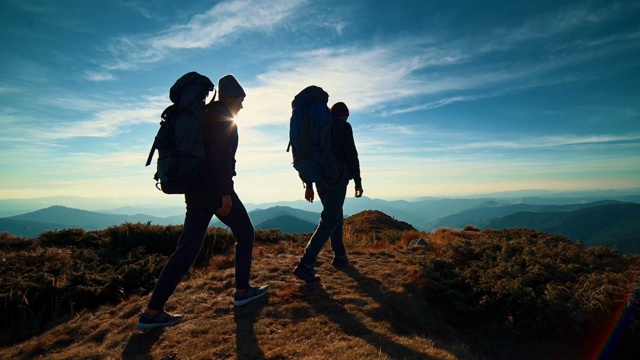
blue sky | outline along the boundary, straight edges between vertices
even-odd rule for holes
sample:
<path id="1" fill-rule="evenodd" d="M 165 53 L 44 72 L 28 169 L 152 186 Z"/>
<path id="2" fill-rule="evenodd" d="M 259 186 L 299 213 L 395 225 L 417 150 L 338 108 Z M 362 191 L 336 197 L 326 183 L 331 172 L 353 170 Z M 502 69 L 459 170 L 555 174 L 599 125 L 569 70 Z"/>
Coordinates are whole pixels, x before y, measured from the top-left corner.
<path id="1" fill-rule="evenodd" d="M 71 195 L 110 199 L 126 204 L 182 202 L 182 198 L 163 195 L 154 188 L 152 167 L 143 167 L 163 109 L 169 104 L 168 89 L 181 74 L 196 70 L 214 80 L 231 72 L 241 81 L 247 93 L 245 108 L 237 118 L 240 136 L 235 190 L 247 204 L 303 198 L 303 190 L 286 151 L 291 99 L 303 88 L 314 83 L 330 93 L 330 104 L 341 100 L 349 106 L 361 163 L 365 196 L 384 199 L 410 199 L 423 196 L 453 196 L 525 189 L 566 190 L 640 188 L 640 1 L 307 1 L 303 0 L 157 1 L 4 0 L 0 4 L 0 38 L 5 48 L 0 63 L 0 199 Z"/>

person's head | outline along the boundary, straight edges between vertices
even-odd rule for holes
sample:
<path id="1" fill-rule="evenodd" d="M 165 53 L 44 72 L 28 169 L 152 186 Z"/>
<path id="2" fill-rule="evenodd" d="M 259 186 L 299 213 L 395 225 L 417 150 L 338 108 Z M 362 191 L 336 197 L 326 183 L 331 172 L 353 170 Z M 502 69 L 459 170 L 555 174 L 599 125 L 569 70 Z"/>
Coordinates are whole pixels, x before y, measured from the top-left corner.
<path id="1" fill-rule="evenodd" d="M 246 95 L 241 85 L 233 75 L 229 74 L 219 79 L 218 84 L 218 94 L 219 100 L 225 104 L 233 116 L 236 116 L 243 107 L 243 101 Z"/>
<path id="2" fill-rule="evenodd" d="M 331 112 L 334 118 L 346 121 L 349 116 L 349 111 L 346 105 L 342 102 L 336 102 L 331 108 Z"/>

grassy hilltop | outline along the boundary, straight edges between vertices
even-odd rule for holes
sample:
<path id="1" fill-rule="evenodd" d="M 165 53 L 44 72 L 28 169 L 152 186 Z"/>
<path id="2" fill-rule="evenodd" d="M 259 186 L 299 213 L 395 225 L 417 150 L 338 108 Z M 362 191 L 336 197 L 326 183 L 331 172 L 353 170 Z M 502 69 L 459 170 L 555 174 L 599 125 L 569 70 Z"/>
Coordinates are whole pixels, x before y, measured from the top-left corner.
<path id="1" fill-rule="evenodd" d="M 193 268 L 167 305 L 167 310 L 185 314 L 185 321 L 173 327 L 150 331 L 138 331 L 134 326 L 164 263 L 173 250 L 182 227 L 127 223 L 99 231 L 72 229 L 42 233 L 36 241 L 0 234 L 0 358 L 17 359 L 442 359 L 572 359 L 608 358 L 623 359 L 640 357 L 640 316 L 635 310 L 640 296 L 640 257 L 601 247 L 586 248 L 563 237 L 525 229 L 479 231 L 471 226 L 463 231 L 441 229 L 431 233 L 420 232 L 377 211 L 366 211 L 348 218 L 344 230 L 354 268 L 341 272 L 330 266 L 331 252 L 327 246 L 319 258 L 320 285 L 305 285 L 290 274 L 310 234 L 287 235 L 274 230 L 258 231 L 254 253 L 253 283 L 269 283 L 273 289 L 268 296 L 242 308 L 233 308 L 233 236 L 226 230 L 210 227 L 203 249 Z"/>

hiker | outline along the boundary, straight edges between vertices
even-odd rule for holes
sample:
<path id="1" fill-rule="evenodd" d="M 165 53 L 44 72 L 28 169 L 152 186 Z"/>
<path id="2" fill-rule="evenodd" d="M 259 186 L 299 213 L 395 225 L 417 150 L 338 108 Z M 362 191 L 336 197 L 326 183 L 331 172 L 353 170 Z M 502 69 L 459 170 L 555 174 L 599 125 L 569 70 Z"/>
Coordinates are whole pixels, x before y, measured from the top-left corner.
<path id="1" fill-rule="evenodd" d="M 314 266 L 316 259 L 322 248 L 330 238 L 331 247 L 334 253 L 334 257 L 331 263 L 334 267 L 341 269 L 347 269 L 350 265 L 343 239 L 343 206 L 349 181 L 353 179 L 355 183 L 355 197 L 360 198 L 363 193 L 361 181 L 358 155 L 354 140 L 352 127 L 347 121 L 349 114 L 347 106 L 342 102 L 338 102 L 331 107 L 331 113 L 334 128 L 331 142 L 332 154 L 341 168 L 338 178 L 316 182 L 318 194 L 323 206 L 319 223 L 304 250 L 304 254 L 294 270 L 294 275 L 303 280 L 310 283 L 321 280 L 315 273 Z M 312 183 L 307 182 L 305 188 L 305 199 L 310 202 L 314 201 L 315 195 Z"/>
<path id="2" fill-rule="evenodd" d="M 202 246 L 210 221 L 214 215 L 230 228 L 236 240 L 235 253 L 235 283 L 234 306 L 242 306 L 266 294 L 270 290 L 268 285 L 258 287 L 249 285 L 254 239 L 254 227 L 243 204 L 234 190 L 233 176 L 235 176 L 235 155 L 238 144 L 237 126 L 233 119 L 243 107 L 243 101 L 246 95 L 242 87 L 233 75 L 226 75 L 218 80 L 218 101 L 211 100 L 207 105 L 204 120 L 204 135 L 205 157 L 201 166 L 203 180 L 185 193 L 186 211 L 184 226 L 175 251 L 171 256 L 162 271 L 153 292 L 146 310 L 140 317 L 137 328 L 148 329 L 173 325 L 182 320 L 182 315 L 170 314 L 163 309 L 166 302 L 175 290 L 178 284 L 195 260 Z"/>

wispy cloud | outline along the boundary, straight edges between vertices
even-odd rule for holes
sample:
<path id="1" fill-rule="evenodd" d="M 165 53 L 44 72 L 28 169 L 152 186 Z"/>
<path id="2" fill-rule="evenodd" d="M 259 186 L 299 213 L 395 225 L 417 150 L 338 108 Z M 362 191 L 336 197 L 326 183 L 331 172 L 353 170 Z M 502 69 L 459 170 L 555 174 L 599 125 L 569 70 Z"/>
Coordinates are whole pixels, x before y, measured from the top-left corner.
<path id="1" fill-rule="evenodd" d="M 115 104 L 106 104 L 114 106 L 105 107 L 106 110 L 100 111 L 86 120 L 79 121 L 68 123 L 60 123 L 52 125 L 50 128 L 41 130 L 33 130 L 38 134 L 34 137 L 46 140 L 56 140 L 56 141 L 81 137 L 92 137 L 107 138 L 117 134 L 127 128 L 144 123 L 155 123 L 159 122 L 159 109 L 162 109 L 166 102 L 155 101 L 151 99 L 142 106 L 133 104 L 115 106 Z"/>
<path id="2" fill-rule="evenodd" d="M 113 75 L 107 72 L 86 71 L 88 72 L 85 72 L 85 79 L 97 82 L 114 80 L 115 78 Z"/>
<path id="3" fill-rule="evenodd" d="M 13 94 L 19 93 L 21 91 L 18 87 L 14 86 L 0 85 L 0 95 L 4 95 Z"/>
<path id="4" fill-rule="evenodd" d="M 13 110 L 9 111 L 5 110 L 2 116 L 3 132 L 0 138 L 4 143 L 22 143 L 28 147 L 30 143 L 39 146 L 58 146 L 61 142 L 77 138 L 90 137 L 106 139 L 117 134 L 128 131 L 136 125 L 158 123 L 161 110 L 167 105 L 164 96 L 145 96 L 138 100 L 126 99 L 110 99 L 96 100 L 71 98 L 67 99 L 58 97 L 54 98 L 42 99 L 40 104 L 44 104 L 49 109 L 49 116 L 45 122 L 38 118 L 31 118 Z"/>
<path id="5" fill-rule="evenodd" d="M 541 149 L 548 149 L 573 146 L 591 145 L 596 146 L 632 143 L 640 148 L 640 134 L 618 135 L 611 135 L 605 134 L 599 135 L 579 136 L 571 134 L 559 136 L 524 137 L 508 140 L 491 140 L 479 142 L 468 142 L 449 146 L 449 150 L 478 150 L 482 149 L 499 150 Z"/>
<path id="6" fill-rule="evenodd" d="M 231 0 L 218 3 L 204 13 L 195 15 L 185 24 L 177 24 L 157 34 L 123 37 L 116 39 L 109 45 L 109 49 L 115 61 L 104 66 L 109 70 L 125 70 L 135 68 L 141 65 L 161 61 L 174 51 L 183 49 L 206 48 L 242 33 L 268 30 L 293 14 L 307 0 L 277 0 L 268 2 L 256 0 Z"/>
<path id="7" fill-rule="evenodd" d="M 604 3 L 583 2 L 567 6 L 556 11 L 527 21 L 520 26 L 507 28 L 503 27 L 495 28 L 488 33 L 479 49 L 485 52 L 511 48 L 519 44 L 538 40 L 551 39 L 550 44 L 555 44 L 559 41 L 566 41 L 565 36 L 578 29 L 583 30 L 587 28 L 617 21 L 622 15 L 638 8 L 637 3 L 623 1 L 614 4 Z"/>
<path id="8" fill-rule="evenodd" d="M 595 9 L 588 5 L 577 5 L 529 21 L 519 27 L 497 28 L 485 34 L 475 34 L 452 41 L 438 43 L 435 39 L 407 38 L 396 38 L 386 43 L 325 48 L 302 52 L 272 66 L 271 70 L 257 76 L 257 85 L 252 89 L 261 99 L 258 108 L 273 110 L 254 114 L 258 124 L 277 122 L 287 115 L 279 109 L 286 108 L 294 95 L 306 85 L 314 84 L 319 85 L 329 92 L 332 101 L 346 101 L 353 110 L 375 111 L 387 115 L 429 110 L 461 102 L 474 101 L 547 85 L 584 80 L 601 75 L 592 73 L 564 72 L 560 75 L 559 69 L 576 68 L 601 57 L 613 55 L 621 49 L 617 47 L 606 48 L 607 44 L 615 41 L 633 44 L 634 33 L 621 37 L 600 39 L 600 48 L 594 49 L 598 44 L 596 39 L 590 47 L 575 47 L 581 39 L 574 31 L 594 23 L 607 23 L 621 14 L 618 8 Z M 570 50 L 543 59 L 520 56 L 521 45 L 542 39 L 553 39 L 554 43 L 565 41 Z M 487 56 L 500 52 L 500 61 L 490 60 Z M 554 39 L 562 33 L 564 41 Z M 600 69 L 604 74 L 610 69 Z M 547 52 L 535 56 L 547 56 Z"/>
<path id="9" fill-rule="evenodd" d="M 257 76 L 257 82 L 249 87 L 246 110 L 243 115 L 254 125 L 277 124 L 290 115 L 290 103 L 294 96 L 305 87 L 311 85 L 319 85 L 330 94 L 330 102 L 345 101 L 352 110 L 369 111 L 379 110 L 389 103 L 400 99 L 409 98 L 420 94 L 444 92 L 461 86 L 459 81 L 450 81 L 443 79 L 425 81 L 412 75 L 413 71 L 450 62 L 450 57 L 442 52 L 432 58 L 421 56 L 407 56 L 407 47 L 417 46 L 418 42 L 398 41 L 392 44 L 379 45 L 371 48 L 357 46 L 334 48 L 325 48 L 294 54 L 276 65 L 270 70 Z"/>

